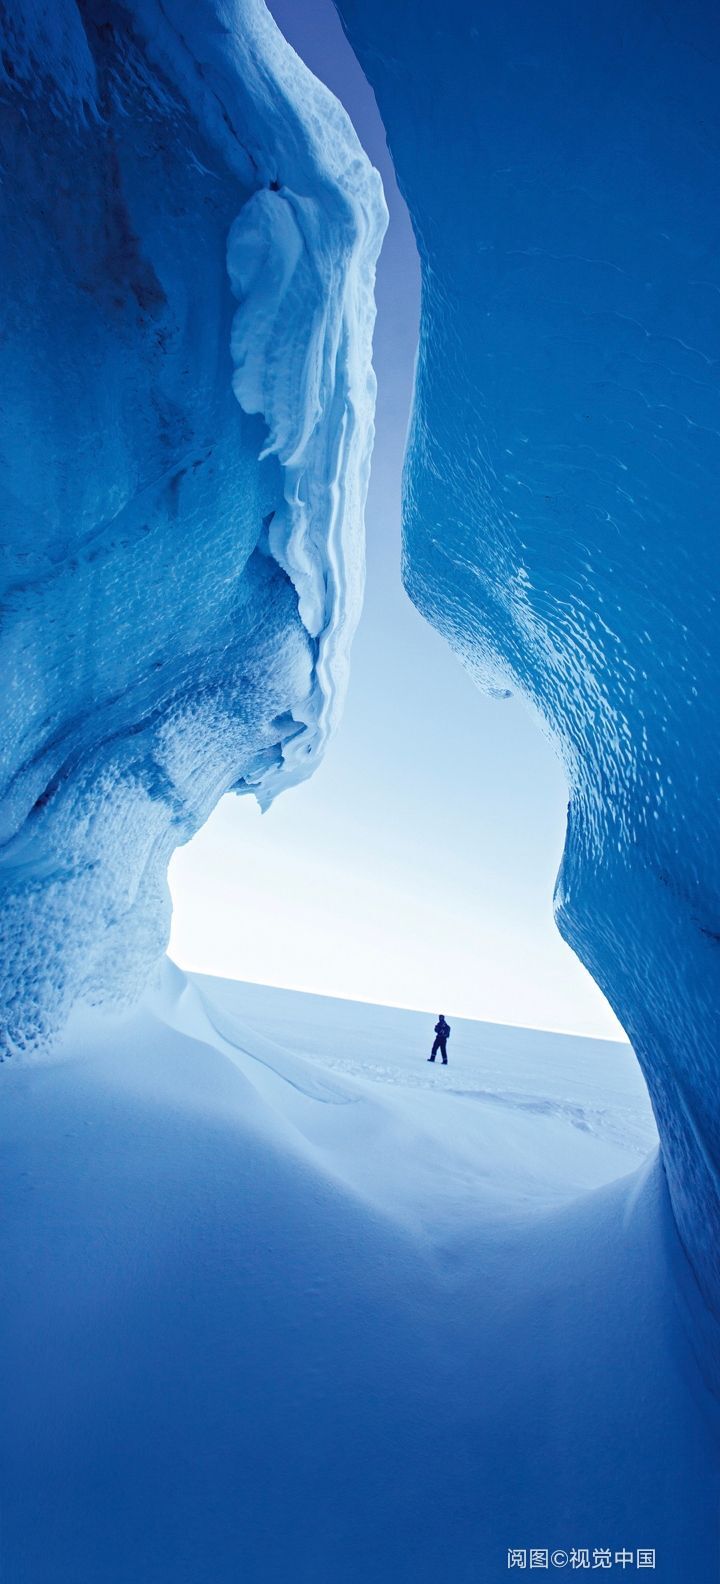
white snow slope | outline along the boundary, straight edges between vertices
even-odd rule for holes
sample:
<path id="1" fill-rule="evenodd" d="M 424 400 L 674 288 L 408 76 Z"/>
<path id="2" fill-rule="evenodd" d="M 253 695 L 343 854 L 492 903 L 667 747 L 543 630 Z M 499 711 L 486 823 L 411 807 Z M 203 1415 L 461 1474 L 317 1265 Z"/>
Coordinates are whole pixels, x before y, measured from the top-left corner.
<path id="1" fill-rule="evenodd" d="M 0 1317 L 3 1372 L 2 1584 L 405 1584 L 471 1584 L 508 1578 L 507 1548 L 656 1548 L 655 1578 L 667 1584 L 715 1579 L 717 1458 L 713 1401 L 694 1362 L 689 1316 L 677 1301 L 694 1297 L 667 1205 L 647 1096 L 628 1047 L 454 1020 L 448 1070 L 425 1064 L 433 1020 L 424 1015 L 185 975 L 166 963 L 163 981 L 136 1012 L 119 1020 L 77 1010 L 55 1056 L 1 1068 L 5 1295 Z"/>

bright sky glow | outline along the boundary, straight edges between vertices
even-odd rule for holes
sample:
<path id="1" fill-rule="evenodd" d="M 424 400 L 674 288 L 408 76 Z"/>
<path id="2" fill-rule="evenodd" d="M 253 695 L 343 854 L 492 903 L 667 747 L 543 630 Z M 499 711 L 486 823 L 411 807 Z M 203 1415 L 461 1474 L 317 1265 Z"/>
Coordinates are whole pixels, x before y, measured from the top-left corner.
<path id="1" fill-rule="evenodd" d="M 563 843 L 567 795 L 561 768 L 535 721 L 519 699 L 496 702 L 481 695 L 443 642 L 414 611 L 400 583 L 400 479 L 417 329 L 418 267 L 407 213 L 397 192 L 374 99 L 349 48 L 330 0 L 276 0 L 270 8 L 292 44 L 344 103 L 384 182 L 392 219 L 379 270 L 375 365 L 379 384 L 376 445 L 368 512 L 368 584 L 364 617 L 355 643 L 351 684 L 343 727 L 314 779 L 280 798 L 264 817 L 249 798 L 226 798 L 193 842 L 175 854 L 170 876 L 175 908 L 170 952 L 182 967 L 245 980 L 495 1021 L 608 1037 L 625 1037 L 600 992 L 558 935 L 552 916 L 552 891 Z"/>

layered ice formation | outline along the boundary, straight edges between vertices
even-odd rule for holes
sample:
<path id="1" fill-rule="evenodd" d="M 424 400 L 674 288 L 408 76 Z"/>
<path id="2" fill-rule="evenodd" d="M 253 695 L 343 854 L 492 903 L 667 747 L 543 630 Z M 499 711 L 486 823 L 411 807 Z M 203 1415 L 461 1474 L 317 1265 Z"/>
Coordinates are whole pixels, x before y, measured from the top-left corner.
<path id="1" fill-rule="evenodd" d="M 107 996 L 135 991 L 165 945 L 169 909 L 165 876 L 171 850 L 192 834 L 226 790 L 253 791 L 263 803 L 312 770 L 337 717 L 362 586 L 362 520 L 372 434 L 374 387 L 371 365 L 374 264 L 386 221 L 381 188 L 339 104 L 300 64 L 259 0 L 130 0 L 122 6 L 61 0 L 49 7 L 27 1 L 2 12 L 3 303 L 0 354 L 4 398 L 0 426 L 3 595 L 0 838 L 3 1029 L 10 1050 L 48 1032 L 80 991 Z"/>
<path id="2" fill-rule="evenodd" d="M 417 605 L 450 640 L 483 683 L 520 688 L 540 712 L 563 754 L 571 790 L 567 844 L 557 890 L 558 924 L 602 987 L 630 1035 L 651 1089 L 675 1216 L 705 1295 L 720 1311 L 720 1086 L 717 1045 L 720 986 L 720 867 L 716 838 L 720 775 L 717 708 L 720 477 L 720 260 L 717 241 L 720 144 L 720 17 L 705 3 L 578 6 L 569 0 L 518 0 L 479 8 L 467 0 L 417 4 L 411 27 L 402 0 L 338 0 L 345 26 L 378 99 L 400 183 L 413 218 L 423 268 L 423 311 L 416 398 L 406 478 L 405 576 Z"/>

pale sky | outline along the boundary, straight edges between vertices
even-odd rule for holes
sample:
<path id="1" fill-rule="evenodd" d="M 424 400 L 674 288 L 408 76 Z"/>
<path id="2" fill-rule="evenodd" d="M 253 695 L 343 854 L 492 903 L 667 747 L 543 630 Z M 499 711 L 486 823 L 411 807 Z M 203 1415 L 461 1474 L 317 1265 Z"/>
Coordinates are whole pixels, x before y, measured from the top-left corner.
<path id="1" fill-rule="evenodd" d="M 250 798 L 226 797 L 194 841 L 176 854 L 169 873 L 175 906 L 170 953 L 182 967 L 240 979 L 473 1018 L 615 1038 L 623 1034 L 598 988 L 562 941 L 552 919 L 552 892 L 563 844 L 567 793 L 561 768 L 534 718 L 518 698 L 500 702 L 482 696 L 442 640 L 415 612 L 400 582 L 400 481 L 417 331 L 418 267 L 409 220 L 395 184 L 374 99 L 346 41 L 330 0 L 273 0 L 270 8 L 293 46 L 345 104 L 367 151 L 382 175 L 392 219 L 378 270 L 375 363 L 378 380 L 377 435 L 367 513 L 368 575 L 365 611 L 355 643 L 349 694 L 343 724 L 313 780 L 282 795 L 264 817 Z"/>

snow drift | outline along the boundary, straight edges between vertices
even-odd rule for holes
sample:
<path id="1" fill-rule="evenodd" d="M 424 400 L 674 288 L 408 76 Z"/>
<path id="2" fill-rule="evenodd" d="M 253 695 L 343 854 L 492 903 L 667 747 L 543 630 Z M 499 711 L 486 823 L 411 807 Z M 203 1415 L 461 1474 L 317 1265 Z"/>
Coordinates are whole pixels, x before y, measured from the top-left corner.
<path id="1" fill-rule="evenodd" d="M 81 989 L 105 996 L 135 992 L 166 943 L 169 908 L 165 876 L 171 850 L 191 835 L 228 788 L 254 792 L 263 803 L 313 769 L 337 718 L 362 588 L 362 523 L 375 404 L 371 354 L 374 264 L 386 220 L 381 188 L 339 104 L 299 63 L 259 0 L 81 5 L 65 0 L 48 9 L 27 2 L 2 15 L 3 262 L 2 415 L 0 419 L 3 600 L 0 837 L 3 1030 L 11 1050 L 53 1028 Z"/>
<path id="2" fill-rule="evenodd" d="M 415 408 L 406 475 L 405 576 L 411 596 L 486 686 L 516 686 L 536 705 L 560 748 L 571 788 L 567 843 L 557 890 L 558 924 L 606 994 L 631 1038 L 652 1092 L 675 1215 L 707 1298 L 720 1314 L 720 1116 L 717 1045 L 720 986 L 720 860 L 716 838 L 720 751 L 716 726 L 720 549 L 720 284 L 716 232 L 720 104 L 720 20 L 703 4 L 577 6 L 568 0 L 515 0 L 494 9 L 452 0 L 441 10 L 426 0 L 409 17 L 400 0 L 339 0 L 338 8 L 377 97 L 400 182 L 413 218 L 423 268 L 423 310 Z"/>
<path id="3" fill-rule="evenodd" d="M 691 1351 L 675 1300 L 692 1282 L 669 1212 L 646 1090 L 627 1046 L 453 1020 L 449 1069 L 425 1063 L 434 1019 L 422 1014 L 182 975 L 168 964 L 162 985 L 122 1020 L 77 1008 L 52 1059 L 4 1064 L 0 1121 L 0 1261 L 7 1286 L 0 1314 L 3 1373 L 3 1562 L 7 1584 L 238 1584 L 503 1584 L 510 1548 L 587 1548 L 591 1580 L 594 1549 L 616 1555 L 651 1549 L 655 1584 L 711 1584 L 717 1552 L 718 1416 Z"/>

